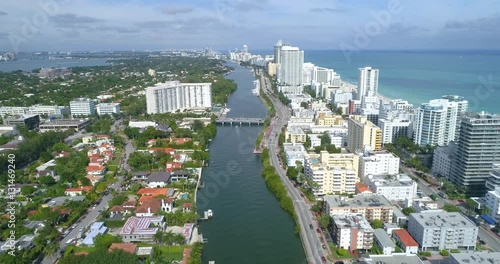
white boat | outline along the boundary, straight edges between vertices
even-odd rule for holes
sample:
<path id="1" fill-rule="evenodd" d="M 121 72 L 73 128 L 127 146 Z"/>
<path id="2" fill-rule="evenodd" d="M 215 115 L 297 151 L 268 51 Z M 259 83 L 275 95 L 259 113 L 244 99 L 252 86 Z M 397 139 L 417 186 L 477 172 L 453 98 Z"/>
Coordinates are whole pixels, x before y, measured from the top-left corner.
<path id="1" fill-rule="evenodd" d="M 210 209 L 209 208 L 206 212 L 207 218 L 212 218 L 213 216 L 213 211 Z"/>

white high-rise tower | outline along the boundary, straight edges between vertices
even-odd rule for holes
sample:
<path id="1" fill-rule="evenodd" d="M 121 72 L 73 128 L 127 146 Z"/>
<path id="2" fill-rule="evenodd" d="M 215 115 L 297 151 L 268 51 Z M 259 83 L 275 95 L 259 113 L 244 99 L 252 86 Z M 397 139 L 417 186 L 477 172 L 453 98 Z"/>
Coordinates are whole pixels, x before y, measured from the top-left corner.
<path id="1" fill-rule="evenodd" d="M 359 68 L 358 86 L 357 95 L 357 99 L 363 101 L 363 97 L 376 97 L 378 93 L 378 88 L 379 70 L 371 67 L 366 67 L 362 68 Z"/>
<path id="2" fill-rule="evenodd" d="M 302 86 L 303 82 L 303 72 L 304 56 L 304 52 L 297 47 L 286 46 L 282 46 L 279 58 L 280 62 L 278 70 L 278 82 L 283 85 L 290 86 Z"/>

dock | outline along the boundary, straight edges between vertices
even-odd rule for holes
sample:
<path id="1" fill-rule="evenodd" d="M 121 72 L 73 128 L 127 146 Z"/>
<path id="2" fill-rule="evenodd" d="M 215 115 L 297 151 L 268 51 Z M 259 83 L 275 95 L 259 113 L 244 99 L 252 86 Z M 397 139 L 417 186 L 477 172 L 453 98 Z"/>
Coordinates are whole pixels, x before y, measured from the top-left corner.
<path id="1" fill-rule="evenodd" d="M 201 221 L 208 220 L 212 218 L 213 217 L 213 213 L 211 209 L 210 209 L 206 211 L 204 211 L 204 216 L 198 220 Z"/>

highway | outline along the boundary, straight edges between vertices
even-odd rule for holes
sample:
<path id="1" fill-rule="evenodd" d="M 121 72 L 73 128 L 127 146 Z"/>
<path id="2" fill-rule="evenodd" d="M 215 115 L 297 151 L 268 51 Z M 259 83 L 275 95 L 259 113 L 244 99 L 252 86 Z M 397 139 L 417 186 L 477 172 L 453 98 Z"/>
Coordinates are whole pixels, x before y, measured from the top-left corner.
<path id="1" fill-rule="evenodd" d="M 85 231 L 93 222 L 95 222 L 100 213 L 108 208 L 109 203 L 113 196 L 110 191 L 108 194 L 103 196 L 100 203 L 93 209 L 89 209 L 89 211 L 74 225 L 72 230 L 60 241 L 60 250 L 66 249 L 67 244 L 65 243 L 78 236 L 81 228 Z M 127 170 L 130 169 L 127 162 L 131 153 L 135 151 L 134 147 L 130 141 L 126 140 L 123 163 L 123 168 Z M 43 258 L 42 264 L 53 264 L 57 259 L 61 257 L 60 251 L 54 256 L 47 256 Z M 119 191 L 123 182 L 124 177 L 118 177 L 118 181 L 110 186 L 110 188 Z"/>
<path id="2" fill-rule="evenodd" d="M 261 83 L 273 104 L 276 111 L 276 117 L 271 124 L 271 132 L 269 137 L 264 139 L 269 149 L 270 159 L 271 164 L 275 167 L 277 172 L 281 178 L 285 185 L 291 198 L 292 198 L 300 227 L 300 232 L 304 249 L 305 249 L 308 263 L 315 263 L 313 264 L 323 263 L 322 258 L 323 256 L 327 257 L 330 253 L 322 248 L 322 244 L 320 240 L 319 235 L 315 230 L 319 227 L 308 205 L 301 196 L 299 191 L 293 185 L 286 175 L 286 171 L 282 168 L 278 159 L 278 135 L 280 134 L 283 127 L 287 122 L 291 115 L 290 109 L 284 105 L 276 98 L 272 94 L 272 89 L 268 78 L 263 77 L 261 73 Z M 314 227 L 311 230 L 310 226 Z"/>

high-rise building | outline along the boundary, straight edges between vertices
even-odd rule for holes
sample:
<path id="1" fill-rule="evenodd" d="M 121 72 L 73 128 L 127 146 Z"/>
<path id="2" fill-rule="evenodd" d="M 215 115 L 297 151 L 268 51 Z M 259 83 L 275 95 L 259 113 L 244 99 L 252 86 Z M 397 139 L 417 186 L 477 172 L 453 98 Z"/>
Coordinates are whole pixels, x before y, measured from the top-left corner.
<path id="1" fill-rule="evenodd" d="M 212 108 L 211 92 L 212 88 L 212 83 L 181 83 L 178 81 L 169 81 L 171 82 L 159 83 L 154 86 L 146 88 L 147 114 L 170 113 L 179 110 L 181 111 L 186 110 L 198 110 Z"/>
<path id="2" fill-rule="evenodd" d="M 446 99 L 437 99 L 435 100 L 431 100 L 427 103 L 422 104 L 416 111 L 414 137 L 414 142 L 419 145 L 446 145 L 451 141 L 455 140 L 456 125 L 457 119 L 458 103 L 450 101 Z"/>
<path id="3" fill-rule="evenodd" d="M 363 151 L 365 148 L 365 146 L 369 146 L 371 150 L 380 150 L 382 146 L 382 132 L 380 128 L 375 125 L 371 122 L 366 119 L 368 118 L 361 116 L 351 116 L 348 121 L 348 141 L 347 150 L 353 153 L 357 153 Z"/>
<path id="4" fill-rule="evenodd" d="M 445 177 L 446 179 L 450 178 L 453 161 L 454 161 L 457 149 L 457 145 L 455 141 L 446 146 L 438 146 L 434 151 L 433 156 L 432 169 L 431 171 L 432 175 Z"/>
<path id="5" fill-rule="evenodd" d="M 458 103 L 457 104 L 457 118 L 455 136 L 455 141 L 459 139 L 458 138 L 460 127 L 460 121 L 462 116 L 465 115 L 468 109 L 468 102 L 464 97 L 456 95 L 446 95 L 441 98 L 446 99 L 452 102 Z"/>
<path id="6" fill-rule="evenodd" d="M 493 164 L 493 167 L 491 171 L 490 176 L 486 182 L 486 186 L 487 190 L 491 191 L 497 189 L 495 188 L 500 187 L 500 164 Z"/>
<path id="7" fill-rule="evenodd" d="M 303 86 L 303 72 L 304 56 L 304 52 L 297 47 L 286 46 L 282 46 L 280 53 L 280 63 L 278 67 L 278 84 L 285 86 Z"/>
<path id="8" fill-rule="evenodd" d="M 398 137 L 404 136 L 405 137 L 412 138 L 413 132 L 413 124 L 410 120 L 398 119 L 394 118 L 389 120 L 385 119 L 379 119 L 378 124 L 382 131 L 382 144 L 394 143 Z"/>
<path id="9" fill-rule="evenodd" d="M 243 53 L 248 53 L 248 46 L 247 45 L 243 45 Z"/>
<path id="10" fill-rule="evenodd" d="M 469 113 L 462 117 L 457 150 L 451 172 L 451 179 L 456 185 L 465 186 L 468 196 L 481 196 L 485 194 L 486 190 L 485 184 L 488 179 L 494 164 L 500 163 L 500 115 L 495 115 L 483 112 L 479 113 Z"/>
<path id="11" fill-rule="evenodd" d="M 282 41 L 280 40 L 275 44 L 274 49 L 274 63 L 279 64 L 281 63 L 281 49 L 284 45 Z"/>
<path id="12" fill-rule="evenodd" d="M 358 84 L 357 97 L 356 99 L 362 101 L 363 97 L 367 96 L 370 97 L 376 97 L 378 93 L 378 88 L 379 70 L 371 67 L 365 67 L 363 68 L 359 68 Z"/>
<path id="13" fill-rule="evenodd" d="M 91 100 L 88 98 L 77 98 L 77 99 L 70 101 L 70 111 L 72 116 L 86 116 L 93 115 L 96 113 L 96 109 L 95 102 Z"/>

